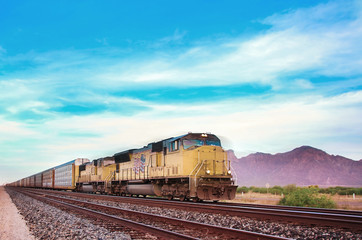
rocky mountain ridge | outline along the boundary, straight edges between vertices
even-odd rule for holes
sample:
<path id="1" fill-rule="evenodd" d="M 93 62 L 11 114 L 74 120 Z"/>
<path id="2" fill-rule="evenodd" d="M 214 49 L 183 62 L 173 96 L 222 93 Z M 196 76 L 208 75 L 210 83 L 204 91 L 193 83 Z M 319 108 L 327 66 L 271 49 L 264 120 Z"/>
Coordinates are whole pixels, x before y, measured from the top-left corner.
<path id="1" fill-rule="evenodd" d="M 228 156 L 231 160 L 235 175 L 239 186 L 266 186 L 267 182 L 270 186 L 279 185 L 284 186 L 290 184 L 295 184 L 299 186 L 318 185 L 322 187 L 335 186 L 345 186 L 362 187 L 362 161 L 356 161 L 340 156 L 331 155 L 319 149 L 308 146 L 303 146 L 285 153 L 271 154 L 258 152 L 238 159 L 235 155 L 233 151 L 228 151 Z"/>

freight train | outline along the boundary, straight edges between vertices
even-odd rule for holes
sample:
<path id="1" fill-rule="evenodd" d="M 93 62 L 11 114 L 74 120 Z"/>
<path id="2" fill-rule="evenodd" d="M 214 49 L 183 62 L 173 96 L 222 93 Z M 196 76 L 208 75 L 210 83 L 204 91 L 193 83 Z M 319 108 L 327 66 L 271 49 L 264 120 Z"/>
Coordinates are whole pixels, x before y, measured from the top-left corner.
<path id="1" fill-rule="evenodd" d="M 63 189 L 75 191 L 126 196 L 143 196 L 152 195 L 170 199 L 177 198 L 183 201 L 189 199 L 194 201 L 205 200 L 211 200 L 215 201 L 235 199 L 236 187 L 231 172 L 231 166 L 226 153 L 221 146 L 220 140 L 217 136 L 207 133 L 187 133 L 187 134 L 151 143 L 141 148 L 128 150 L 117 153 L 110 157 L 101 158 L 91 161 L 85 158 L 79 158 L 9 184 L 10 186 L 55 189 Z"/>

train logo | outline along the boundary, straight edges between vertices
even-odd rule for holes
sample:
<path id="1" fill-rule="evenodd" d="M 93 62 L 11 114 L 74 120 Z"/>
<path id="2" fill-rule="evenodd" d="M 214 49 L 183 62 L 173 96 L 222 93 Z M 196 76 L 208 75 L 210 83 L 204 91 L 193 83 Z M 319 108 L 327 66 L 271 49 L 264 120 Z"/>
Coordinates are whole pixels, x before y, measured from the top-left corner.
<path id="1" fill-rule="evenodd" d="M 134 161 L 134 169 L 135 173 L 139 174 L 137 173 L 141 172 L 144 173 L 145 169 L 145 165 L 146 159 L 144 154 L 143 155 L 142 153 L 140 157 L 136 157 Z"/>

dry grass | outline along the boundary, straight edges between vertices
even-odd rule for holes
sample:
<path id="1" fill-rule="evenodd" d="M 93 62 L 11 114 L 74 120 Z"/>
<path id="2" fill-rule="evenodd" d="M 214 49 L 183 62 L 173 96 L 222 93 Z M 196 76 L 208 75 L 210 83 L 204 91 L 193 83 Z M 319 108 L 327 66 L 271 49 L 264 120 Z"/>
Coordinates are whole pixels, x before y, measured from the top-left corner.
<path id="1" fill-rule="evenodd" d="M 239 194 L 239 192 L 236 196 L 236 198 L 231 202 L 247 203 L 262 204 L 271 205 L 275 205 L 279 202 L 282 197 L 283 196 L 271 194 L 264 194 L 260 193 L 248 192 L 249 193 Z"/>
<path id="2" fill-rule="evenodd" d="M 362 196 L 355 196 L 355 198 L 354 199 L 352 195 L 337 195 L 337 194 L 331 197 L 333 201 L 335 201 L 337 204 L 337 208 L 341 209 L 352 210 L 357 210 L 362 211 Z"/>
<path id="3" fill-rule="evenodd" d="M 248 193 L 241 194 L 237 194 L 235 199 L 230 202 L 249 203 L 260 204 L 273 205 L 277 205 L 280 200 L 282 197 L 281 195 L 267 194 L 256 193 L 252 192 L 248 192 Z M 353 210 L 357 210 L 362 211 L 362 196 L 355 196 L 355 198 L 354 199 L 352 195 L 342 196 L 337 194 L 333 196 L 328 195 L 326 195 L 331 197 L 333 201 L 337 204 L 337 208 L 340 209 Z"/>

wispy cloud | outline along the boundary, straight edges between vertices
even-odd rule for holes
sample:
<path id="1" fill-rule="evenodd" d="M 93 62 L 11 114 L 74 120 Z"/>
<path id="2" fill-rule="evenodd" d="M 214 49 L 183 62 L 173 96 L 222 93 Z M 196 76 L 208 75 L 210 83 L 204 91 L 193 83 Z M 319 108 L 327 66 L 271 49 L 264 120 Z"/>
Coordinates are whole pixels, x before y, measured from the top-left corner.
<path id="1" fill-rule="evenodd" d="M 5 54 L 6 53 L 6 49 L 4 49 L 1 45 L 0 48 L 0 55 Z"/>
<path id="2" fill-rule="evenodd" d="M 176 29 L 172 35 L 165 37 L 150 45 L 153 47 L 158 48 L 163 47 L 166 45 L 171 45 L 169 44 L 176 45 L 181 44 L 184 37 L 186 36 L 187 32 L 188 31 L 181 31 L 178 29 Z"/>
<path id="3" fill-rule="evenodd" d="M 0 119 L 0 142 L 2 143 L 6 141 L 10 141 L 15 140 L 21 138 L 25 138 L 31 136 L 35 136 L 37 133 L 37 131 L 30 128 L 26 125 L 18 122 L 5 120 L 1 116 Z"/>
<path id="4" fill-rule="evenodd" d="M 123 86 L 126 82 L 137 83 L 176 86 L 181 84 L 191 86 L 227 85 L 245 83 L 254 83 L 264 85 L 269 85 L 277 89 L 290 85 L 289 77 L 302 74 L 306 72 L 313 77 L 355 76 L 361 73 L 361 58 L 362 48 L 360 44 L 362 37 L 362 28 L 360 10 L 351 7 L 346 9 L 337 4 L 332 3 L 328 5 L 321 5 L 311 9 L 306 9 L 281 15 L 275 15 L 266 19 L 263 23 L 272 25 L 271 29 L 262 34 L 245 39 L 230 39 L 217 42 L 218 45 L 196 46 L 182 54 L 176 55 L 165 55 L 161 58 L 149 59 L 134 65 L 125 71 L 119 64 L 109 67 L 106 74 L 101 73 L 94 79 L 105 79 L 112 87 Z M 334 19 L 336 15 L 347 16 L 342 19 Z M 342 8 L 343 13 L 339 13 Z"/>

